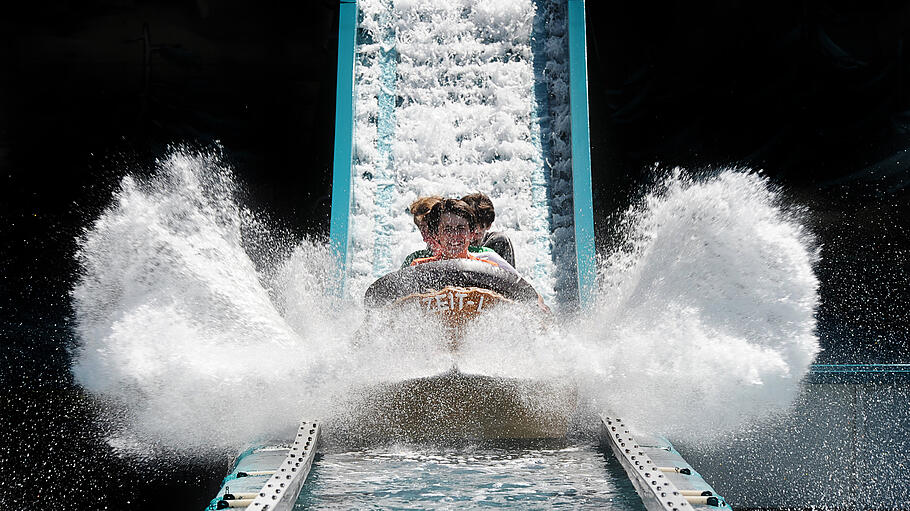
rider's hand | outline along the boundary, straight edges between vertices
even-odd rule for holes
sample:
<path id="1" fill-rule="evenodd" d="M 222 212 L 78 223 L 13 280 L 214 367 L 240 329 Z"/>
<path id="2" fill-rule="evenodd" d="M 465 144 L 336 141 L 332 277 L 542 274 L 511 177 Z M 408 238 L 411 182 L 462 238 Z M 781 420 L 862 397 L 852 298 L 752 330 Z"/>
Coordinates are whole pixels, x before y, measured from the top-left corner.
<path id="1" fill-rule="evenodd" d="M 538 294 L 538 298 L 537 302 L 538 308 L 539 308 L 544 312 L 548 314 L 552 314 L 552 312 L 549 306 L 547 306 L 543 299 L 541 295 Z"/>

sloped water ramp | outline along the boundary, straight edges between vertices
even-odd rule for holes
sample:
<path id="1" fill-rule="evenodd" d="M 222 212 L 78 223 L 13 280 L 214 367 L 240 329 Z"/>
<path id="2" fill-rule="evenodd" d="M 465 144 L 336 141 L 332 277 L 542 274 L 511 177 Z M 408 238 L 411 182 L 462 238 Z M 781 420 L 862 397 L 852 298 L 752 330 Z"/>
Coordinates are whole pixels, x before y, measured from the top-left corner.
<path id="1" fill-rule="evenodd" d="M 391 0 L 362 0 L 342 3 L 331 234 L 331 240 L 344 269 L 346 294 L 356 300 L 371 281 L 397 268 L 404 256 L 423 244 L 407 213 L 407 205 L 419 195 L 458 196 L 479 190 L 489 194 L 498 210 L 494 230 L 507 230 L 516 247 L 516 267 L 551 303 L 576 303 L 579 292 L 586 301 L 593 278 L 594 255 L 587 112 L 583 2 L 579 0 L 523 0 L 511 2 L 395 2 Z"/>

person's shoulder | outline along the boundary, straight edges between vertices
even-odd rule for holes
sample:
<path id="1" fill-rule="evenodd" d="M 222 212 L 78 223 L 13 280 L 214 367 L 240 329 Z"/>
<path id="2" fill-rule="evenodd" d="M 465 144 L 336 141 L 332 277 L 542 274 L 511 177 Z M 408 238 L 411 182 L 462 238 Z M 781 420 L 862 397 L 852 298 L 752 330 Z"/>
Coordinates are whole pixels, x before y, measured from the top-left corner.
<path id="1" fill-rule="evenodd" d="M 430 257 L 434 254 L 428 249 L 422 249 L 413 252 L 407 256 L 405 260 L 402 265 L 402 268 L 410 266 L 415 260 Z"/>
<path id="2" fill-rule="evenodd" d="M 472 245 L 467 249 L 472 253 L 478 253 L 495 252 L 494 250 L 488 247 L 484 246 L 478 246 Z"/>
<path id="3" fill-rule="evenodd" d="M 484 245 L 490 242 L 497 241 L 510 241 L 509 237 L 503 232 L 495 231 L 497 232 L 487 232 L 484 237 L 483 240 Z"/>

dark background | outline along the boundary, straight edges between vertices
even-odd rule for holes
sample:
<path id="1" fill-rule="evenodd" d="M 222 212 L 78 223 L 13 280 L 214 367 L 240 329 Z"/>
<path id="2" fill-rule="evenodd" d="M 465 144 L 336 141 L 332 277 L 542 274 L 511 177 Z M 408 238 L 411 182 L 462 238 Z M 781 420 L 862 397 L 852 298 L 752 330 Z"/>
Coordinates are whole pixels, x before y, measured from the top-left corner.
<path id="1" fill-rule="evenodd" d="M 275 223 L 300 235 L 327 235 L 331 185 L 338 9 L 335 1 L 99 0 L 84 2 L 40 0 L 8 7 L 0 20 L 0 276 L 0 413 L 0 503 L 84 504 L 90 509 L 144 507 L 160 492 L 189 509 L 202 509 L 225 467 L 216 462 L 141 465 L 118 460 L 105 448 L 93 419 L 97 408 L 72 385 L 67 348 L 72 342 L 68 293 L 77 272 L 72 255 L 76 237 L 107 204 L 121 177 L 128 171 L 146 172 L 169 144 L 184 143 L 207 148 L 219 140 L 247 191 L 246 203 L 269 214 Z M 907 330 L 910 281 L 907 274 L 910 99 L 905 41 L 910 25 L 910 6 L 905 2 L 875 2 L 858 8 L 849 2 L 679 2 L 662 5 L 588 1 L 588 64 L 595 205 L 599 240 L 608 246 L 613 218 L 656 179 L 653 163 L 701 171 L 732 165 L 761 169 L 793 205 L 808 207 L 806 221 L 822 245 L 819 333 L 824 347 L 821 362 L 908 362 Z"/>

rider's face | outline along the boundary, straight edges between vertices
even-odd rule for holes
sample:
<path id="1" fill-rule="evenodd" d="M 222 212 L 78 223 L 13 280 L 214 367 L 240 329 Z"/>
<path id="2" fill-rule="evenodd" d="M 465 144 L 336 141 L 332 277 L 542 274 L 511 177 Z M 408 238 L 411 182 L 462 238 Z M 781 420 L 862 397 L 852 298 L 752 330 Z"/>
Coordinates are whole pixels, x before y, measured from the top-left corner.
<path id="1" fill-rule="evenodd" d="M 467 249 L 471 239 L 472 233 L 467 220 L 457 215 L 447 212 L 442 214 L 440 218 L 437 238 L 439 242 L 442 257 L 455 257 L 464 253 Z"/>
<path id="2" fill-rule="evenodd" d="M 426 222 L 418 224 L 418 228 L 421 234 L 423 239 L 434 254 L 439 253 L 439 242 L 436 238 L 431 232 Z"/>

